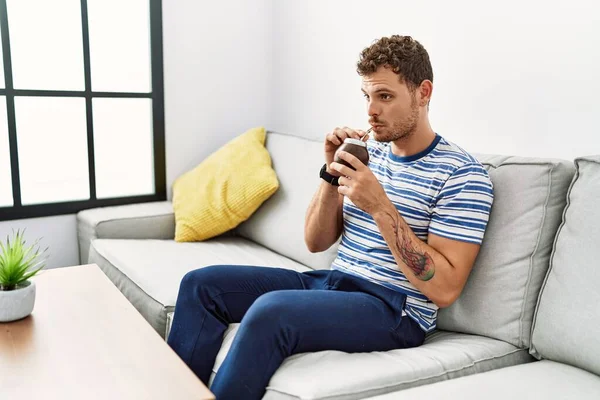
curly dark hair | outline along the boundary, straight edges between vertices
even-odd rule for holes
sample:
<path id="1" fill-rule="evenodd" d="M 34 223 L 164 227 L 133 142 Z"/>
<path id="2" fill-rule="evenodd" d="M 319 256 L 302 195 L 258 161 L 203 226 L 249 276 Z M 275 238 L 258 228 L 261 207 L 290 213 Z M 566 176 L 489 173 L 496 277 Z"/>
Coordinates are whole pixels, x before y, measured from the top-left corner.
<path id="1" fill-rule="evenodd" d="M 389 68 L 399 75 L 401 82 L 405 83 L 412 92 L 419 87 L 423 80 L 429 80 L 433 82 L 433 72 L 428 53 L 422 45 L 416 40 L 409 36 L 392 35 L 375 41 L 372 45 L 366 48 L 361 52 L 359 60 L 357 64 L 357 71 L 361 76 L 365 76 L 374 73 L 379 67 L 384 66 Z"/>

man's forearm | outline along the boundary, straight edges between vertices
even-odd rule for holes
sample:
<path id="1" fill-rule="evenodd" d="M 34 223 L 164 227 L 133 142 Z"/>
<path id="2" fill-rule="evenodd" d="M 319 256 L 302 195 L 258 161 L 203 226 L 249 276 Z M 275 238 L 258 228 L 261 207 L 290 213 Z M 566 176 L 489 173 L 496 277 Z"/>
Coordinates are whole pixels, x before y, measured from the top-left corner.
<path id="1" fill-rule="evenodd" d="M 307 211 L 305 221 L 305 241 L 310 251 L 315 252 L 323 251 L 330 247 L 338 238 L 341 233 L 341 199 L 336 186 L 333 186 L 323 181 L 312 199 Z"/>
<path id="2" fill-rule="evenodd" d="M 453 267 L 445 257 L 417 237 L 392 204 L 390 203 L 389 207 L 385 207 L 373 216 L 396 261 L 398 266 L 410 282 L 426 296 L 435 303 L 439 305 L 445 303 L 447 296 L 449 278 L 453 272 Z"/>

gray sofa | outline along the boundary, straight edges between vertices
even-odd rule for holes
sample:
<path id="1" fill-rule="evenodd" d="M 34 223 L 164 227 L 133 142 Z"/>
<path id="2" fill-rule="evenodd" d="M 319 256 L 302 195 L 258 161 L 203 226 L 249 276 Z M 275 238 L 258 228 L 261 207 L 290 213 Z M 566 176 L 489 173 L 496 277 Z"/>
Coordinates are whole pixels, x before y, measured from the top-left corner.
<path id="1" fill-rule="evenodd" d="M 491 375 L 511 371 L 507 377 L 527 380 L 528 373 L 544 378 L 537 368 L 552 368 L 549 361 L 536 361 L 541 358 L 581 367 L 596 374 L 600 374 L 600 341 L 593 327 L 600 319 L 593 300 L 600 300 L 596 287 L 600 286 L 599 249 L 592 245 L 600 240 L 600 213 L 582 218 L 594 202 L 592 187 L 598 199 L 600 192 L 600 157 L 578 160 L 579 169 L 585 166 L 586 174 L 580 175 L 571 193 L 582 185 L 580 203 L 570 200 L 569 210 L 577 209 L 577 224 L 587 223 L 585 242 L 590 249 L 586 259 L 568 256 L 565 251 L 578 248 L 577 240 L 569 239 L 553 253 L 554 268 L 548 273 L 553 247 L 566 205 L 567 193 L 575 173 L 575 163 L 566 160 L 477 155 L 488 170 L 495 187 L 495 200 L 484 242 L 468 282 L 460 298 L 450 307 L 440 310 L 437 331 L 427 336 L 425 344 L 418 348 L 381 352 L 350 354 L 334 351 L 300 354 L 288 358 L 271 379 L 264 399 L 362 399 L 389 393 L 394 398 L 414 393 L 417 398 L 431 396 L 430 392 L 420 395 L 417 390 L 468 380 L 483 379 L 480 384 L 484 386 Z M 304 215 L 309 202 L 320 182 L 318 171 L 323 162 L 322 142 L 269 131 L 266 144 L 280 183 L 280 189 L 248 220 L 232 231 L 203 243 L 174 243 L 174 219 L 171 202 L 162 202 L 93 209 L 80 212 L 77 217 L 81 261 L 97 264 L 161 336 L 167 336 L 180 281 L 187 271 L 213 264 L 234 264 L 282 267 L 302 271 L 328 268 L 336 254 L 337 244 L 323 253 L 313 254 L 306 249 L 303 238 Z M 232 324 L 226 334 L 214 367 L 217 371 L 235 336 L 238 324 Z M 566 312 L 570 304 L 586 317 L 580 321 L 591 330 L 580 329 Z M 582 292 L 554 293 L 571 283 L 572 278 L 582 285 Z M 586 272 L 585 276 L 561 273 L 565 264 Z M 560 349 L 580 346 L 581 351 L 564 356 Z M 573 234 L 567 211 L 567 219 L 560 231 Z M 589 374 L 590 381 L 590 385 L 598 385 L 599 377 Z M 545 282 L 542 301 L 538 302 L 541 286 Z"/>

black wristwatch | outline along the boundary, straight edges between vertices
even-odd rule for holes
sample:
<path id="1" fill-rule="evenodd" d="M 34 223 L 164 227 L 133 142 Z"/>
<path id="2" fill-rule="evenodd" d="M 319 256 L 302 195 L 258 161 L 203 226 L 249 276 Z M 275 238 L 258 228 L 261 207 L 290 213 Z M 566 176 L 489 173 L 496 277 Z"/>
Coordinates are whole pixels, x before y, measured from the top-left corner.
<path id="1" fill-rule="evenodd" d="M 321 178 L 330 184 L 334 186 L 339 186 L 339 185 L 338 181 L 339 177 L 329 174 L 326 170 L 326 164 L 324 164 L 321 169 L 319 175 L 320 179 Z"/>

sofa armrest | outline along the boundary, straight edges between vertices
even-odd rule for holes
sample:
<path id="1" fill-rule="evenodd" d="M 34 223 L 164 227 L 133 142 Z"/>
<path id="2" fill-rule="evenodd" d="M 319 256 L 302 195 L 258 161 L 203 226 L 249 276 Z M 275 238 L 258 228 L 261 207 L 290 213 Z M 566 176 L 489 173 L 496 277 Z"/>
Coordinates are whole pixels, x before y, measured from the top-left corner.
<path id="1" fill-rule="evenodd" d="M 92 240 L 99 238 L 122 239 L 174 239 L 175 233 L 175 219 L 171 201 L 143 203 L 127 205 L 95 208 L 81 211 L 77 214 L 77 229 L 79 249 L 80 263 L 86 263 L 88 258 L 90 244 Z"/>

